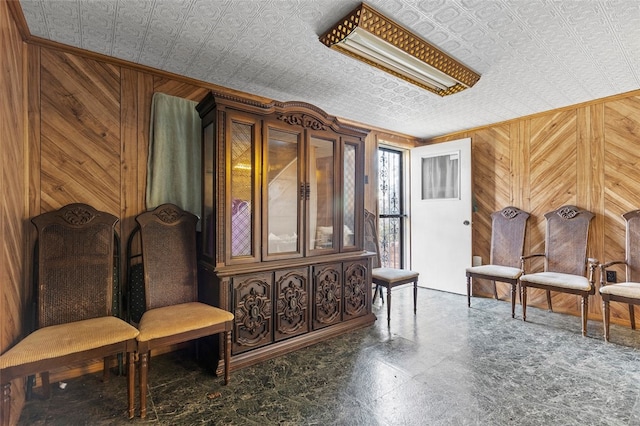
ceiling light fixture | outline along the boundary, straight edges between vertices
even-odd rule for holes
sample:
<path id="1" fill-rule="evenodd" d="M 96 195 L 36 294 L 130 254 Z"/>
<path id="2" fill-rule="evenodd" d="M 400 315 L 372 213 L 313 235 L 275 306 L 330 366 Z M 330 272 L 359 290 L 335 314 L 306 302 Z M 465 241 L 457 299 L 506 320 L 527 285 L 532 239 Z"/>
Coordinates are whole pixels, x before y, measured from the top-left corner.
<path id="1" fill-rule="evenodd" d="M 357 59 L 441 96 L 453 94 L 473 86 L 481 76 L 408 30 L 362 2 L 358 7 L 346 16 L 320 37 L 320 41 L 328 47 Z"/>

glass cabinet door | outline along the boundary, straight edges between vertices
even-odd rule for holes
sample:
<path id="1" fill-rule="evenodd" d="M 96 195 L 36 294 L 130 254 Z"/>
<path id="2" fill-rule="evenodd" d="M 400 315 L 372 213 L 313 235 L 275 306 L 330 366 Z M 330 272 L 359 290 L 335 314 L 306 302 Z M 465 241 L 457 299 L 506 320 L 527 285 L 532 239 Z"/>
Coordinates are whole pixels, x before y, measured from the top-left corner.
<path id="1" fill-rule="evenodd" d="M 258 193 L 259 187 L 259 176 L 254 165 L 259 164 L 259 151 L 256 145 L 259 133 L 259 124 L 251 117 L 237 116 L 229 114 L 227 124 L 227 154 L 228 162 L 227 166 L 228 180 L 227 220 L 231 221 L 226 229 L 228 234 L 226 239 L 229 243 L 226 249 L 229 263 L 241 263 L 258 261 L 260 256 L 259 249 L 259 238 L 257 234 L 259 221 L 256 215 L 260 210 Z"/>
<path id="2" fill-rule="evenodd" d="M 308 254 L 323 254 L 339 250 L 339 240 L 337 240 L 341 234 L 336 228 L 336 205 L 335 201 L 336 187 L 336 147 L 337 143 L 334 139 L 310 136 L 306 154 L 308 167 L 307 172 L 307 188 L 305 196 L 307 204 Z"/>
<path id="3" fill-rule="evenodd" d="M 359 205 L 358 181 L 357 179 L 358 173 L 357 150 L 359 145 L 347 142 L 343 144 L 342 164 L 343 168 L 342 193 L 342 216 L 343 222 L 342 247 L 346 250 L 352 250 L 356 249 L 356 237 L 359 226 L 359 222 L 355 206 Z"/>
<path id="4" fill-rule="evenodd" d="M 301 155 L 302 133 L 283 130 L 267 125 L 267 142 L 263 151 L 263 198 L 266 204 L 263 214 L 263 259 L 289 258 L 302 256 L 301 233 L 302 202 L 305 188 L 301 181 L 302 173 Z"/>

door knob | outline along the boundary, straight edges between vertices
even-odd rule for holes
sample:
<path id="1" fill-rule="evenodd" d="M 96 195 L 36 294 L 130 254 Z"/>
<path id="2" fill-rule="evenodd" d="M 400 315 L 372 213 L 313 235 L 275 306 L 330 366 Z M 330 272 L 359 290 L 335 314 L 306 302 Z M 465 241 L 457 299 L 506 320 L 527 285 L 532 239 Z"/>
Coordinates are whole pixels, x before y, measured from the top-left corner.
<path id="1" fill-rule="evenodd" d="M 469 226 L 470 225 L 470 221 L 466 220 L 462 223 L 466 226 Z"/>

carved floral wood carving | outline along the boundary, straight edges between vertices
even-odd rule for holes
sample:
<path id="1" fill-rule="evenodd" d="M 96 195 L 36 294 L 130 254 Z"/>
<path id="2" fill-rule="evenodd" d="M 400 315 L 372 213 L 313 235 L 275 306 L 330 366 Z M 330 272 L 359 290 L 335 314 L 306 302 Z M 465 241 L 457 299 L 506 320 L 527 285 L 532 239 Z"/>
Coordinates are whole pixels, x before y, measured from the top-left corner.
<path id="1" fill-rule="evenodd" d="M 557 213 L 561 218 L 566 219 L 571 219 L 577 216 L 579 213 L 578 209 L 572 206 L 567 206 L 557 211 Z"/>
<path id="2" fill-rule="evenodd" d="M 506 208 L 501 211 L 502 216 L 506 218 L 507 219 L 511 219 L 515 218 L 518 214 L 518 212 L 516 209 L 510 208 Z"/>
<path id="3" fill-rule="evenodd" d="M 159 211 L 155 214 L 161 221 L 168 224 L 176 222 L 178 219 L 180 214 L 176 209 L 169 207 L 165 207 Z"/>
<path id="4" fill-rule="evenodd" d="M 367 292 L 366 277 L 366 268 L 361 264 L 352 264 L 345 270 L 345 284 L 344 288 L 345 294 L 345 315 L 352 316 L 357 316 L 366 313 Z"/>
<path id="5" fill-rule="evenodd" d="M 315 130 L 326 130 L 326 126 L 324 126 L 321 122 L 310 116 L 305 114 L 297 113 L 290 114 L 278 114 L 277 119 L 286 122 L 287 124 L 300 126 L 305 128 L 309 128 Z"/>
<path id="6" fill-rule="evenodd" d="M 306 276 L 294 271 L 286 274 L 278 279 L 276 283 L 277 292 L 276 313 L 276 331 L 279 335 L 286 336 L 294 335 L 306 330 L 304 329 L 307 322 L 307 308 L 308 294 L 306 288 L 307 281 Z"/>
<path id="7" fill-rule="evenodd" d="M 271 309 L 272 303 L 269 295 L 272 286 L 267 282 L 255 278 L 246 281 L 238 285 L 235 290 L 238 303 L 237 301 L 235 312 L 235 321 L 236 343 L 242 347 L 253 347 L 270 342 L 271 326 Z"/>
<path id="8" fill-rule="evenodd" d="M 63 219 L 68 223 L 72 225 L 82 225 L 86 224 L 95 218 L 96 214 L 88 209 L 82 206 L 75 206 L 77 207 L 70 208 L 64 211 L 63 215 Z"/>
<path id="9" fill-rule="evenodd" d="M 331 267 L 327 267 L 316 276 L 315 303 L 315 324 L 327 325 L 339 320 L 340 312 L 341 289 L 338 270 Z"/>

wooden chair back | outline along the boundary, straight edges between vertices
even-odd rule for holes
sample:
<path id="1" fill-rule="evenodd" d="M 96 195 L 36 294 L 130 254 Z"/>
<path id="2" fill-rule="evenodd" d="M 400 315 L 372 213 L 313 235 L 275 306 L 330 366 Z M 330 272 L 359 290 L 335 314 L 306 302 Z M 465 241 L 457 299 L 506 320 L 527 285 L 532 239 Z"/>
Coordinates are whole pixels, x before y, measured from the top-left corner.
<path id="1" fill-rule="evenodd" d="M 545 253 L 545 271 L 585 276 L 587 263 L 587 247 L 589 227 L 594 214 L 590 212 L 571 205 L 567 205 L 545 214 L 547 220 Z"/>
<path id="2" fill-rule="evenodd" d="M 508 206 L 499 211 L 492 213 L 492 229 L 490 255 L 490 264 L 520 268 L 521 262 L 521 258 L 524 248 L 526 224 L 530 214 L 513 206 Z"/>
<path id="3" fill-rule="evenodd" d="M 364 249 L 367 251 L 372 252 L 376 254 L 372 259 L 372 268 L 378 268 L 382 266 L 381 261 L 379 250 L 379 243 L 377 234 L 376 217 L 375 215 L 367 210 L 365 210 L 365 215 L 364 219 L 365 223 L 365 234 Z"/>
<path id="4" fill-rule="evenodd" d="M 636 210 L 622 214 L 626 222 L 626 282 L 640 282 L 640 210 Z"/>
<path id="5" fill-rule="evenodd" d="M 115 228 L 118 218 L 105 212 L 101 212 L 86 204 L 77 203 L 68 205 L 58 210 L 42 214 L 32 219 L 37 230 L 36 279 L 36 287 L 38 303 L 37 312 L 38 328 L 111 315 L 114 299 L 114 242 Z"/>
<path id="6" fill-rule="evenodd" d="M 197 267 L 196 232 L 197 216 L 172 204 L 164 204 L 151 211 L 145 212 L 136 217 L 140 230 L 144 276 L 146 310 L 178 304 L 197 301 Z"/>

